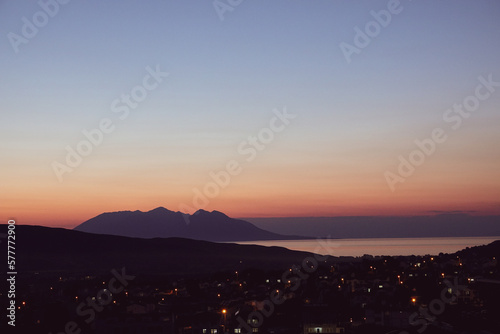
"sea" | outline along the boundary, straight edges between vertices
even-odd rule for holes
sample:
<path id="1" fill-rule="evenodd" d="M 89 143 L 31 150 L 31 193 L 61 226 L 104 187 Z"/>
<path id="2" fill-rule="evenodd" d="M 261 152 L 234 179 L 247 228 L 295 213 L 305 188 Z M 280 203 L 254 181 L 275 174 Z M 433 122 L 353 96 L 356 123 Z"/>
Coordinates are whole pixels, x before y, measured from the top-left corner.
<path id="1" fill-rule="evenodd" d="M 341 256 L 351 256 L 358 257 L 366 254 L 375 256 L 420 255 L 437 255 L 440 253 L 452 253 L 470 247 L 488 244 L 496 240 L 500 240 L 500 236 L 493 236 L 489 237 L 444 237 L 422 238 L 376 238 L 354 239 L 327 239 L 323 238 L 298 240 L 278 240 L 256 241 L 236 242 L 239 244 L 250 244 L 266 246 L 273 246 L 284 247 L 290 249 L 340 257 Z"/>

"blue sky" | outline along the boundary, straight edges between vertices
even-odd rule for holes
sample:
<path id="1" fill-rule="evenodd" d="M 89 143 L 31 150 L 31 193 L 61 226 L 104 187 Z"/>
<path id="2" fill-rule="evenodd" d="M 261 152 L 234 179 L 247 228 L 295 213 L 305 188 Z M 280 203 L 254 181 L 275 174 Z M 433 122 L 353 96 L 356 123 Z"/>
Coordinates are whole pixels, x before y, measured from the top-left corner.
<path id="1" fill-rule="evenodd" d="M 460 169 L 445 187 L 447 194 L 456 192 L 456 180 L 477 177 L 477 183 L 486 186 L 484 172 L 493 180 L 500 157 L 497 152 L 500 91 L 482 104 L 479 113 L 473 117 L 440 148 L 442 153 L 431 158 L 416 175 L 401 185 L 402 196 L 390 194 L 382 174 L 385 170 L 397 167 L 397 156 L 411 151 L 414 139 L 426 137 L 434 127 L 442 125 L 443 111 L 474 92 L 479 76 L 491 74 L 500 82 L 500 42 L 500 4 L 495 1 L 400 1 L 401 12 L 348 63 L 338 44 L 353 43 L 356 25 L 362 29 L 373 19 L 370 11 L 386 10 L 390 1 L 246 1 L 226 13 L 221 21 L 211 1 L 71 1 L 60 8 L 27 44 L 20 44 L 17 54 L 6 36 L 11 32 L 22 36 L 23 16 L 30 20 L 42 9 L 37 2 L 0 1 L 0 74 L 0 132 L 3 164 L 0 183 L 11 197 L 1 209 L 6 217 L 33 207 L 26 219 L 47 214 L 40 222 L 47 223 L 50 216 L 38 206 L 66 200 L 69 208 L 87 202 L 89 210 L 79 209 L 75 222 L 107 210 L 102 201 L 97 206 L 93 197 L 103 198 L 117 192 L 124 195 L 109 205 L 109 210 L 153 208 L 157 203 L 175 210 L 181 202 L 190 201 L 193 187 L 202 187 L 207 181 L 207 175 L 235 157 L 239 143 L 268 124 L 273 109 L 285 107 L 298 117 L 257 158 L 209 207 L 237 215 L 287 215 L 287 205 L 283 203 L 269 209 L 258 200 L 270 200 L 259 193 L 298 203 L 296 214 L 354 214 L 359 207 L 367 208 L 360 213 L 376 213 L 381 204 L 373 199 L 383 192 L 388 214 L 393 205 L 409 212 L 409 203 L 434 190 L 436 174 L 446 176 L 446 169 Z M 82 138 L 81 130 L 95 128 L 102 118 L 113 118 L 117 127 L 74 172 L 66 174 L 62 185 L 55 176 L 50 163 L 64 160 L 66 145 L 75 146 Z M 110 109 L 111 102 L 142 82 L 147 66 L 158 66 L 170 75 L 124 120 L 119 122 Z M 488 193 L 481 208 L 497 205 L 498 181 L 491 181 L 490 188 L 470 190 Z M 484 167 L 483 177 L 471 173 Z M 477 166 L 456 167 L 469 164 L 473 157 Z"/>

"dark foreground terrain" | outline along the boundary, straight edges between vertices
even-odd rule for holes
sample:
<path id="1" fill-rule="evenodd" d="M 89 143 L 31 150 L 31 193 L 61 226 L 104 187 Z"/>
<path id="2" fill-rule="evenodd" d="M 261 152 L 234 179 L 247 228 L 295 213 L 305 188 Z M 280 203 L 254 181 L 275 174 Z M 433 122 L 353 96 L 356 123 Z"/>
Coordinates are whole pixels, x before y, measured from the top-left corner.
<path id="1" fill-rule="evenodd" d="M 500 241 L 485 246 L 475 247 L 455 253 L 423 256 L 340 258 L 287 250 L 283 248 L 224 244 L 176 238 L 164 239 L 144 239 L 92 234 L 69 230 L 32 226 L 16 226 L 16 327 L 7 326 L 8 317 L 3 316 L 2 327 L 13 333 L 172 333 L 180 334 L 309 333 L 498 333 L 500 326 Z M 2 310 L 7 308 L 7 289 L 1 289 Z M 323 239 L 319 253 L 328 254 L 328 243 Z M 5 233 L 7 227 L 1 224 L 0 233 Z"/>

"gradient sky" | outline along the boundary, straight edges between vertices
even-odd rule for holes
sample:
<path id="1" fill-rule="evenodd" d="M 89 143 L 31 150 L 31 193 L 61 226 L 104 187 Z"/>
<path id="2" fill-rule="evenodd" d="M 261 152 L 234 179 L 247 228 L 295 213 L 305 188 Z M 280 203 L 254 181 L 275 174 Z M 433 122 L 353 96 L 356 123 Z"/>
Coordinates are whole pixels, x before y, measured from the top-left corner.
<path id="1" fill-rule="evenodd" d="M 399 10 L 348 63 L 339 45 L 344 42 L 354 46 L 355 30 L 374 20 L 369 11 L 386 10 L 390 1 L 245 1 L 219 16 L 211 1 L 125 1 L 72 1 L 61 6 L 57 12 L 15 51 L 8 34 L 22 35 L 24 20 L 43 19 L 36 1 L 0 1 L 0 220 L 15 218 L 17 223 L 72 227 L 103 212 L 126 210 L 150 210 L 161 205 L 175 211 L 187 206 L 194 209 L 195 188 L 202 191 L 211 180 L 209 173 L 224 170 L 228 161 L 236 160 L 242 169 L 217 195 L 206 199 L 203 209 L 222 211 L 233 217 L 368 215 L 423 215 L 433 211 L 464 210 L 482 214 L 500 214 L 500 86 L 455 130 L 442 117 L 448 109 L 474 95 L 481 76 L 500 82 L 500 3 L 496 1 L 400 1 Z M 415 139 L 430 138 L 433 128 L 442 128 L 448 138 L 402 183 L 398 183 L 392 192 L 383 173 L 397 173 L 400 155 L 406 158 L 416 149 Z M 107 117 L 115 127 L 72 172 L 64 174 L 60 183 L 52 167 L 54 161 L 65 163 L 66 145 L 74 148 L 85 138 L 81 131 L 94 129 Z M 123 121 L 111 108 L 112 102 L 141 84 L 149 66 L 170 73 Z M 268 126 L 279 109 L 297 116 L 250 161 L 237 149 L 251 147 L 244 142 Z"/>

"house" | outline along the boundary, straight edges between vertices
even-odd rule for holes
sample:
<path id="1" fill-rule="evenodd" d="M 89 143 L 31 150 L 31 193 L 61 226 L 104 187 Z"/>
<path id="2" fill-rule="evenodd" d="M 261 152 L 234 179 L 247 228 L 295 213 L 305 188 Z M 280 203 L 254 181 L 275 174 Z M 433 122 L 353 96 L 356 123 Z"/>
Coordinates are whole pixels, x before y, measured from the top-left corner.
<path id="1" fill-rule="evenodd" d="M 343 327 L 339 326 L 337 316 L 331 308 L 326 305 L 322 304 L 305 305 L 302 313 L 303 333 L 306 334 L 311 334 L 315 333 L 319 334 L 326 333 L 344 333 L 345 331 Z"/>

